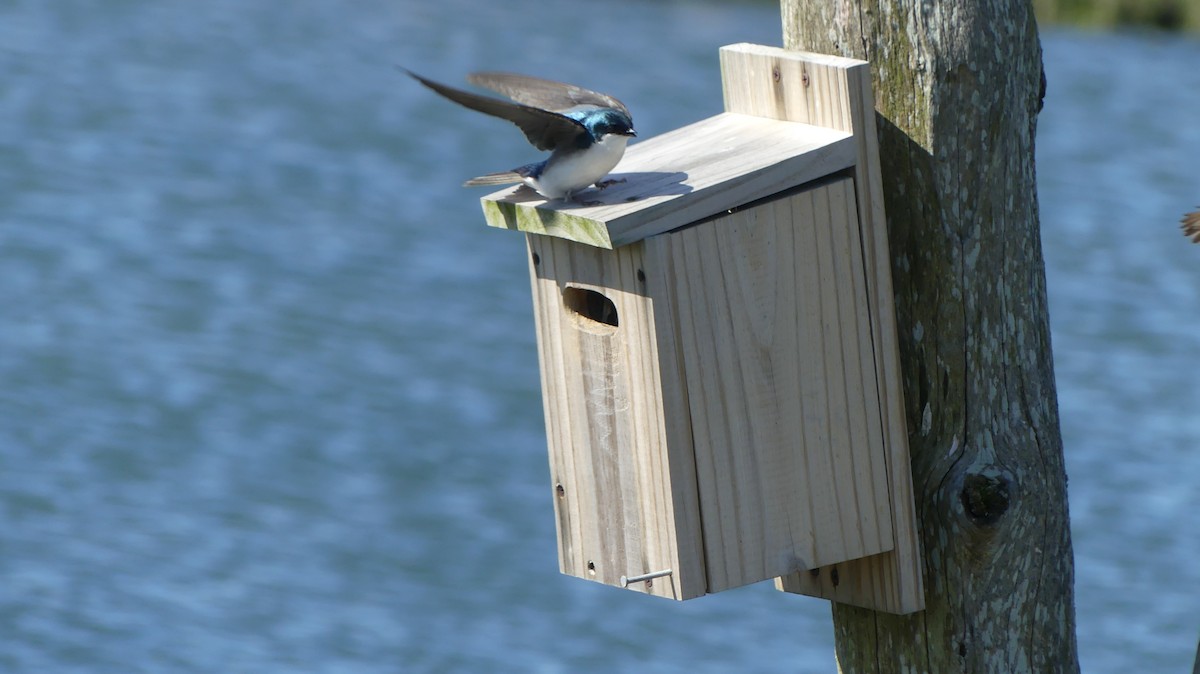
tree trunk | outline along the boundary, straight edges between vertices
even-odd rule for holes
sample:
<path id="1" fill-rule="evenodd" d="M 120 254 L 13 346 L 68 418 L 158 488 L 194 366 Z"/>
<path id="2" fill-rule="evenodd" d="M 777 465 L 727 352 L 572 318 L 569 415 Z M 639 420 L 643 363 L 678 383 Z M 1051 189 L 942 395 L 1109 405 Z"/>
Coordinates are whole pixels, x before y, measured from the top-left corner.
<path id="1" fill-rule="evenodd" d="M 838 664 L 845 672 L 1078 672 L 1073 597 L 1073 567 L 1063 455 L 1052 361 L 1034 170 L 1034 138 L 1044 85 L 1036 25 L 1029 0 L 929 0 L 782 0 L 785 47 L 870 60 L 875 94 L 914 485 L 923 546 L 927 610 L 907 616 L 894 616 L 838 604 L 833 607 Z"/>

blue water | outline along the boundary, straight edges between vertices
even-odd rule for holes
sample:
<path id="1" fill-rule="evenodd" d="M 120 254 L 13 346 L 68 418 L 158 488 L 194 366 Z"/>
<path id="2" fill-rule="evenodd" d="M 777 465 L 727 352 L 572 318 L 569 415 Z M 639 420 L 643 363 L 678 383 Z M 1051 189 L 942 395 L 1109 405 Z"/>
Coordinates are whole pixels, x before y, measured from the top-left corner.
<path id="1" fill-rule="evenodd" d="M 680 604 L 635 595 L 558 575 L 526 262 L 521 237 L 486 228 L 463 178 L 535 159 L 513 128 L 450 107 L 393 70 L 396 63 L 453 83 L 470 69 L 497 68 L 540 74 L 615 93 L 634 110 L 640 135 L 651 136 L 720 111 L 716 48 L 739 41 L 779 44 L 778 12 L 771 6 L 657 2 L 299 2 L 288 4 L 124 0 L 104 4 L 10 0 L 0 8 L 0 338 L 0 672 L 833 671 L 829 604 L 756 586 Z M 1200 416 L 1193 410 L 1200 373 L 1200 247 L 1185 242 L 1174 225 L 1183 210 L 1199 205 L 1200 44 L 1176 37 L 1044 34 L 1050 88 L 1039 134 L 1039 177 L 1055 347 L 1071 492 L 1081 656 L 1087 672 L 1180 671 L 1191 661 L 1199 625 Z"/>
<path id="2" fill-rule="evenodd" d="M 1185 672 L 1195 656 L 1200 627 L 1200 422 L 1200 246 L 1187 242 L 1177 226 L 1183 211 L 1200 207 L 1200 40 L 1156 35 L 1079 35 L 1051 33 L 1044 37 L 1048 93 L 1038 135 L 1038 173 L 1055 358 L 1068 472 L 1072 526 L 1076 557 L 1078 632 L 1082 667 L 1089 672 Z"/>

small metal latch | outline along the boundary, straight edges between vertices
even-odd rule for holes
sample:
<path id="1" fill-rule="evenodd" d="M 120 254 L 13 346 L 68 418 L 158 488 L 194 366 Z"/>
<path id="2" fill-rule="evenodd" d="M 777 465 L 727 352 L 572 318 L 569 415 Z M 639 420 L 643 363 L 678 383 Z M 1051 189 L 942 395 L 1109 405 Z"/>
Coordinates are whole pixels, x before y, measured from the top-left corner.
<path id="1" fill-rule="evenodd" d="M 672 569 L 667 569 L 660 571 L 652 572 L 636 576 L 629 577 L 622 575 L 620 578 L 620 584 L 623 588 L 632 583 L 647 581 L 657 578 L 671 575 L 673 573 Z"/>

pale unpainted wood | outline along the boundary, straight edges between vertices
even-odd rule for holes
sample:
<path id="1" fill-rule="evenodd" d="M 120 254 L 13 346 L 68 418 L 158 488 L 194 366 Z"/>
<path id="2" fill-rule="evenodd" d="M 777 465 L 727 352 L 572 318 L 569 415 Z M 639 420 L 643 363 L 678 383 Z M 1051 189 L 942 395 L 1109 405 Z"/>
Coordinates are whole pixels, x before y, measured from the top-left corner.
<path id="1" fill-rule="evenodd" d="M 824 126 L 855 134 L 856 161 L 852 171 L 857 198 L 870 324 L 863 334 L 869 334 L 876 354 L 875 373 L 880 410 L 878 423 L 886 439 L 889 484 L 892 496 L 891 514 L 895 538 L 895 551 L 840 565 L 835 575 L 833 568 L 789 575 L 776 582 L 780 589 L 823 597 L 895 613 L 908 613 L 924 607 L 923 579 L 920 567 L 920 541 L 917 529 L 897 342 L 895 316 L 874 107 L 868 64 L 862 60 L 746 44 L 725 46 L 720 50 L 726 110 Z M 875 588 L 866 595 L 860 589 Z"/>
<path id="2" fill-rule="evenodd" d="M 828 397 L 834 423 L 839 421 L 839 406 L 850 431 L 849 447 L 871 447 L 870 454 L 860 451 L 841 452 L 835 480 L 855 493 L 852 498 L 843 497 L 839 500 L 858 513 L 859 520 L 868 522 L 883 537 L 875 547 L 881 551 L 893 548 L 892 507 L 887 466 L 888 440 L 883 431 L 879 413 L 881 402 L 875 343 L 871 333 L 871 309 L 866 291 L 867 271 L 864 264 L 862 235 L 857 210 L 854 180 L 844 179 L 831 184 L 827 190 L 813 192 L 817 239 L 816 258 L 823 271 L 829 269 L 834 282 L 822 285 L 822 308 L 828 317 L 825 323 L 826 363 L 841 367 L 828 382 L 830 389 Z M 863 499 L 856 493 L 865 489 L 872 497 Z M 865 505 L 874 505 L 874 511 L 864 510 Z"/>
<path id="3" fill-rule="evenodd" d="M 709 591 L 716 592 L 803 569 L 878 553 L 893 547 L 884 440 L 879 429 L 873 353 L 870 339 L 852 180 L 841 179 L 645 241 L 648 249 L 665 248 L 674 266 L 674 293 L 694 443 Z"/>
<path id="4" fill-rule="evenodd" d="M 669 309 L 655 306 L 645 287 L 665 286 L 665 265 L 646 265 L 642 244 L 609 251 L 553 237 L 528 235 L 534 303 L 561 572 L 619 587 L 621 577 L 672 569 L 672 576 L 629 585 L 629 589 L 682 600 L 706 593 L 693 459 L 671 323 L 658 316 Z M 569 287 L 599 291 L 615 304 L 618 323 L 615 327 L 589 319 L 565 306 L 562 293 Z"/>
<path id="5" fill-rule="evenodd" d="M 484 196 L 481 201 L 488 225 L 571 239 L 604 248 L 614 248 L 686 225 L 852 166 L 856 159 L 856 145 L 848 132 L 824 127 L 780 121 L 733 113 L 724 113 L 630 146 L 609 178 L 625 182 L 579 193 L 577 202 L 547 201 L 526 188 L 515 186 Z"/>
<path id="6" fill-rule="evenodd" d="M 798 122 L 853 133 L 855 117 L 848 78 L 851 70 L 867 66 L 865 61 L 829 55 L 790 51 L 779 48 L 746 43 L 723 46 L 720 52 L 725 107 L 726 111 L 790 122 Z"/>
<path id="7" fill-rule="evenodd" d="M 913 573 L 919 575 L 919 557 L 914 543 L 910 543 L 910 552 L 905 556 L 902 550 L 851 560 L 844 563 L 781 576 L 776 582 L 780 590 L 818 596 L 853 605 L 866 606 L 894 613 L 908 613 L 919 609 L 917 590 L 903 591 L 906 586 L 911 586 Z M 858 336 L 860 349 L 874 351 L 870 316 L 861 314 L 843 325 L 843 334 Z M 886 383 L 875 379 L 884 375 L 871 363 L 869 372 L 872 380 L 864 383 L 864 390 L 873 388 L 873 393 L 882 394 L 887 391 Z M 871 415 L 866 419 L 870 434 L 883 438 L 887 426 L 880 415 Z M 899 518 L 888 512 L 877 512 L 876 516 L 904 524 L 903 512 Z M 872 395 L 868 403 L 887 413 L 886 403 Z M 852 276 L 856 282 L 866 283 L 868 270 L 861 270 Z M 856 308 L 880 315 L 879 307 L 862 303 Z M 901 563 L 913 564 L 905 578 L 901 570 Z M 906 506 L 893 500 L 887 504 L 888 509 Z M 887 445 L 895 447 L 896 438 L 886 438 Z M 847 245 L 860 245 L 855 236 Z M 835 256 L 825 262 L 836 264 L 839 258 Z M 896 544 L 903 545 L 903 539 L 898 535 Z M 855 483 L 861 483 L 862 477 L 856 476 Z M 843 208 L 853 208 L 853 204 L 844 204 Z M 911 499 L 906 509 L 912 509 Z"/>
<path id="8" fill-rule="evenodd" d="M 893 491 L 893 518 L 896 531 L 896 547 L 893 555 L 881 555 L 847 563 L 838 570 L 839 582 L 853 582 L 856 586 L 875 588 L 864 602 L 861 593 L 846 601 L 845 593 L 837 592 L 841 602 L 901 614 L 914 612 L 924 607 L 924 583 L 921 565 L 921 541 L 917 525 L 898 346 L 894 299 L 875 115 L 869 68 L 864 64 L 849 67 L 846 71 L 853 129 L 858 129 L 859 157 L 854 173 L 860 207 L 859 216 L 866 269 L 865 277 L 872 321 L 871 334 L 875 343 L 880 399 L 880 421 L 887 436 L 890 484 Z M 822 582 L 834 574 L 832 569 L 827 569 L 826 577 L 807 575 L 797 579 L 802 593 L 831 598 Z"/>

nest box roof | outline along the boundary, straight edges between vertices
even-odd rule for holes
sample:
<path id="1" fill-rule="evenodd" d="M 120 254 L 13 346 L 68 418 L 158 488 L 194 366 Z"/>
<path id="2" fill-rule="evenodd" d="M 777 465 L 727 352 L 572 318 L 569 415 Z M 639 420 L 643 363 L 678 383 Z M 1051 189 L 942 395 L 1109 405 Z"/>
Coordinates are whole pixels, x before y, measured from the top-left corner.
<path id="1" fill-rule="evenodd" d="M 550 201 L 519 185 L 482 197 L 483 210 L 489 226 L 556 236 L 604 248 L 615 248 L 692 223 L 854 166 L 857 156 L 857 144 L 851 133 L 802 123 L 782 121 L 736 113 L 724 113 L 629 146 L 622 160 L 607 178 L 620 181 L 602 190 L 588 189 L 578 195 L 579 202 Z"/>

